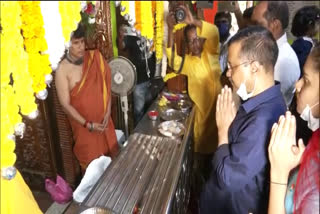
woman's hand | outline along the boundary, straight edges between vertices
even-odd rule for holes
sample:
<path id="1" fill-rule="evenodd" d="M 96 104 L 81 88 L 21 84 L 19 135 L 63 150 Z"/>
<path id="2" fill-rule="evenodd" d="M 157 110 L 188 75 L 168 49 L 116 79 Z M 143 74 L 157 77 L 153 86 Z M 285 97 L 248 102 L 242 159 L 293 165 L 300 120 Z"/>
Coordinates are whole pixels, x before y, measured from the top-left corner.
<path id="1" fill-rule="evenodd" d="M 278 124 L 276 122 L 273 126 L 271 132 L 271 139 L 269 144 L 268 151 L 269 158 L 271 165 L 271 182 L 287 183 L 289 172 L 299 164 L 303 153 L 305 149 L 302 139 L 300 139 L 296 147 L 296 121 L 294 116 L 288 111 L 285 116 L 281 116 L 279 119 Z"/>

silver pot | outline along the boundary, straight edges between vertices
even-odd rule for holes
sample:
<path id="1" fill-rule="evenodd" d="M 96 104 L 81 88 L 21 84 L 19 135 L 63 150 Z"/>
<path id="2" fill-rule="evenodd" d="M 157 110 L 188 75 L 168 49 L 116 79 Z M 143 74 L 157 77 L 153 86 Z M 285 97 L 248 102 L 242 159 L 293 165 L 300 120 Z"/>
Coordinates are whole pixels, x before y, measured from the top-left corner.
<path id="1" fill-rule="evenodd" d="M 96 207 L 91 207 L 93 208 L 89 208 L 81 212 L 80 214 L 113 214 L 115 213 L 110 210 L 111 209 Z"/>

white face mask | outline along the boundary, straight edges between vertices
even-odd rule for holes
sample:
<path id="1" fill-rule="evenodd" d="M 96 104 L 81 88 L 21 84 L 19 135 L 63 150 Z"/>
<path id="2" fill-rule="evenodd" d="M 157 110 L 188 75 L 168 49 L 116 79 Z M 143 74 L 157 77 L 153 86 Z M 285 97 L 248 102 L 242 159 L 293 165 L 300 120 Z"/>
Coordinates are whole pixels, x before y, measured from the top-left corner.
<path id="1" fill-rule="evenodd" d="M 246 79 L 243 83 L 240 84 L 239 90 L 238 88 L 237 93 L 244 102 L 246 100 L 253 96 L 253 94 L 255 90 L 256 82 L 257 78 L 256 76 L 254 83 L 254 87 L 252 91 L 253 92 L 248 93 L 246 88 L 245 81 L 246 83 Z"/>
<path id="2" fill-rule="evenodd" d="M 315 104 L 311 107 L 309 107 L 308 103 L 307 105 L 301 114 L 300 117 L 304 120 L 308 122 L 308 127 L 313 131 L 317 130 L 319 127 L 319 118 L 315 118 L 312 114 L 312 113 L 311 109 L 318 105 L 319 103 L 319 102 Z"/>

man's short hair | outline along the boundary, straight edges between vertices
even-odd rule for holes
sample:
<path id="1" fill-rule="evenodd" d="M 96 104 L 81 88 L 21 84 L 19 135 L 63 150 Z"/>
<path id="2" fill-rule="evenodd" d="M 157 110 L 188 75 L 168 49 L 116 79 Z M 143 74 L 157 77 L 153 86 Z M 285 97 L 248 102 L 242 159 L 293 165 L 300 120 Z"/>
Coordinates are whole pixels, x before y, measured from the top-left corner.
<path id="1" fill-rule="evenodd" d="M 287 28 L 289 23 L 289 11 L 287 3 L 284 1 L 267 1 L 267 8 L 264 14 L 263 13 L 263 17 L 267 20 L 268 24 L 275 19 L 277 19 L 281 22 L 282 28 L 283 30 Z"/>
<path id="2" fill-rule="evenodd" d="M 251 7 L 247 8 L 246 8 L 243 13 L 243 18 L 247 19 L 251 19 L 252 13 L 253 15 L 254 6 Z"/>
<path id="3" fill-rule="evenodd" d="M 241 48 L 239 54 L 239 58 L 246 58 L 247 60 L 258 61 L 266 70 L 273 69 L 276 63 L 278 55 L 279 50 L 276 42 L 271 32 L 265 28 L 261 26 L 250 26 L 241 30 L 232 37 L 228 43 L 228 48 L 232 44 L 237 42 L 241 42 Z"/>
<path id="4" fill-rule="evenodd" d="M 77 29 L 71 33 L 70 39 L 75 39 L 84 38 L 85 36 L 85 27 L 83 26 L 84 25 L 79 23 Z"/>
<path id="5" fill-rule="evenodd" d="M 320 10 L 318 7 L 314 6 L 305 6 L 297 11 L 293 19 L 292 24 L 291 32 L 294 36 L 298 37 L 305 36 L 307 32 L 311 29 L 315 27 L 316 23 L 316 22 L 320 22 Z"/>
<path id="6" fill-rule="evenodd" d="M 224 11 L 220 12 L 217 12 L 214 19 L 214 23 L 216 23 L 216 19 L 217 20 L 221 18 L 227 18 L 230 25 L 231 25 L 231 18 L 232 20 L 230 12 Z"/>

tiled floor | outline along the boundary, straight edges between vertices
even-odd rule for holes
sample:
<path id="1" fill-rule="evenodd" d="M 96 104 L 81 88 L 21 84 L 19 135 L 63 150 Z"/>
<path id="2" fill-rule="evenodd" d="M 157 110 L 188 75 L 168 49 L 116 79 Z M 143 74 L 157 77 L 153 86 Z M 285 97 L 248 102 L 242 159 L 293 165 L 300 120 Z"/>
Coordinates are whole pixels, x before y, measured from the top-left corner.
<path id="1" fill-rule="evenodd" d="M 45 213 L 47 210 L 51 205 L 54 201 L 51 198 L 49 194 L 50 193 L 38 191 L 32 191 L 33 195 L 39 206 L 42 212 Z"/>

